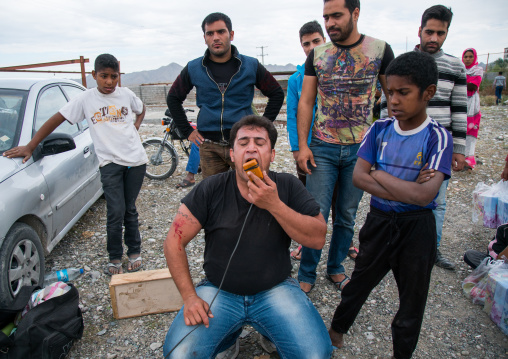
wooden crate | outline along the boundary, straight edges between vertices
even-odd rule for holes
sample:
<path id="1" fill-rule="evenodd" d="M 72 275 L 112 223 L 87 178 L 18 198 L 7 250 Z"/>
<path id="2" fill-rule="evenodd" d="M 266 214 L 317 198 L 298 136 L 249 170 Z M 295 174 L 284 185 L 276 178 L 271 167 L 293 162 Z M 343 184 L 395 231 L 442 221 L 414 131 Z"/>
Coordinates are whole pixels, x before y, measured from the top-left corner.
<path id="1" fill-rule="evenodd" d="M 113 275 L 109 285 L 114 317 L 120 319 L 179 310 L 183 306 L 183 301 L 179 292 L 168 269 L 153 270 Z"/>

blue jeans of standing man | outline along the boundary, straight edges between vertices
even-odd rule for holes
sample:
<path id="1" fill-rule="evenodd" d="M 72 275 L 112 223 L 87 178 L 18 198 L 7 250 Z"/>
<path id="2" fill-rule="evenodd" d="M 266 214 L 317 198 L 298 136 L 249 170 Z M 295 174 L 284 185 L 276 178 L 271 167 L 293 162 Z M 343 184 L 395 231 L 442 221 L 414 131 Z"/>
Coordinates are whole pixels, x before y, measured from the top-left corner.
<path id="1" fill-rule="evenodd" d="M 495 91 L 496 101 L 496 105 L 501 101 L 503 88 L 505 87 L 501 86 L 496 86 Z"/>
<path id="2" fill-rule="evenodd" d="M 187 326 L 184 321 L 183 307 L 173 321 L 166 336 L 163 350 L 164 358 L 174 348 L 169 358 L 214 358 L 219 353 L 233 345 L 241 333 L 243 325 L 250 324 L 260 333 L 270 340 L 277 348 L 280 358 L 285 359 L 314 359 L 329 358 L 332 351 L 332 345 L 326 328 L 321 316 L 293 278 L 288 279 L 268 290 L 253 295 L 245 296 L 235 294 L 221 290 L 212 304 L 211 302 L 217 292 L 218 288 L 206 280 L 202 281 L 196 289 L 198 296 L 211 305 L 211 312 L 214 317 L 209 319 L 209 329 L 202 324 L 179 344 L 176 343 L 197 326 Z"/>
<path id="3" fill-rule="evenodd" d="M 193 143 L 192 142 L 188 161 L 186 168 L 186 171 L 197 175 L 200 162 L 200 156 L 199 147 L 198 147 Z"/>
<path id="4" fill-rule="evenodd" d="M 100 168 L 101 178 L 105 198 L 107 205 L 107 247 L 110 261 L 113 260 L 121 259 L 123 254 L 122 235 L 122 224 L 125 228 L 124 239 L 125 243 L 128 248 L 127 255 L 135 254 L 139 254 L 141 250 L 141 238 L 138 225 L 138 213 L 135 204 L 138 195 L 142 185 L 146 169 L 146 165 L 131 167 L 124 166 L 113 163 L 110 163 Z"/>
<path id="5" fill-rule="evenodd" d="M 438 195 L 435 200 L 437 207 L 433 211 L 434 217 L 435 217 L 437 236 L 437 247 L 439 248 L 442 235 L 442 231 L 444 220 L 446 209 L 446 193 L 449 182 L 449 179 L 443 181 L 439 191 Z"/>
<path id="6" fill-rule="evenodd" d="M 346 258 L 349 247 L 354 234 L 354 228 L 357 209 L 364 192 L 353 185 L 352 180 L 353 171 L 357 160 L 357 154 L 360 144 L 350 145 L 339 145 L 327 143 L 313 137 L 309 146 L 312 151 L 317 168 L 307 164 L 313 173 L 306 177 L 306 187 L 313 196 L 319 205 L 321 213 L 327 222 L 329 215 L 335 183 L 338 182 L 337 195 L 335 210 L 336 214 L 329 249 L 327 267 L 327 274 L 333 275 L 346 273 L 341 261 Z M 321 250 L 312 249 L 303 247 L 298 277 L 298 281 L 313 284 L 316 279 L 316 269 L 321 256 Z"/>

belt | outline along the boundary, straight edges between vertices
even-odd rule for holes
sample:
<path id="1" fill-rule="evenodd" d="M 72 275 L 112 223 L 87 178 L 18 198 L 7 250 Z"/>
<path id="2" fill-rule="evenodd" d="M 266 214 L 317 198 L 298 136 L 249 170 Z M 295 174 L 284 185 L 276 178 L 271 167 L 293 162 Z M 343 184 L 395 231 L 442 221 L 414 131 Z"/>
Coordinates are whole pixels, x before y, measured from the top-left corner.
<path id="1" fill-rule="evenodd" d="M 222 140 L 220 142 L 216 142 L 205 138 L 203 141 L 204 142 L 221 146 L 226 147 L 230 145 L 228 141 Z"/>

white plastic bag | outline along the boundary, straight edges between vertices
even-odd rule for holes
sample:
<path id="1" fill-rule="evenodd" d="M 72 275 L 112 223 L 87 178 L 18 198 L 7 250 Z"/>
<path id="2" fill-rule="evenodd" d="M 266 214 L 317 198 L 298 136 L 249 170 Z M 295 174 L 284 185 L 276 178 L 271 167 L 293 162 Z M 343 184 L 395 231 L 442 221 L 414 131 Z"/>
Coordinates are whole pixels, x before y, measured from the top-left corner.
<path id="1" fill-rule="evenodd" d="M 489 273 L 494 273 L 498 271 L 504 271 L 508 270 L 508 264 L 503 260 L 493 260 L 489 257 L 486 257 L 474 271 L 463 280 L 462 287 L 465 295 L 472 300 L 474 304 L 485 304 L 487 278 Z"/>
<path id="2" fill-rule="evenodd" d="M 490 186 L 487 185 L 482 182 L 478 183 L 473 192 L 473 202 L 472 220 L 474 224 L 483 222 L 483 226 L 489 228 L 496 228 L 500 225 L 508 222 L 508 182 L 503 180 Z"/>

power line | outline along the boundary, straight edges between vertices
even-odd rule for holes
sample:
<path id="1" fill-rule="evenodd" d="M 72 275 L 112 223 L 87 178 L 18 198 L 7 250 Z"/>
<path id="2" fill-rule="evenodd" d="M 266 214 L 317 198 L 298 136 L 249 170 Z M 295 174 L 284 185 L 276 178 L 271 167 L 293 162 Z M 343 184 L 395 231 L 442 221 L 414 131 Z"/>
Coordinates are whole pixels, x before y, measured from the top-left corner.
<path id="1" fill-rule="evenodd" d="M 262 63 L 264 67 L 264 57 L 269 55 L 264 53 L 264 49 L 268 47 L 269 46 L 261 46 L 259 47 L 255 47 L 257 48 L 261 48 L 262 54 L 258 54 L 257 56 L 261 56 L 262 58 Z"/>

